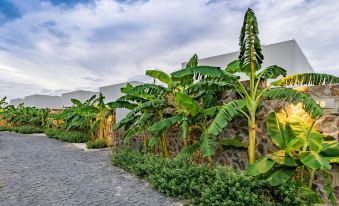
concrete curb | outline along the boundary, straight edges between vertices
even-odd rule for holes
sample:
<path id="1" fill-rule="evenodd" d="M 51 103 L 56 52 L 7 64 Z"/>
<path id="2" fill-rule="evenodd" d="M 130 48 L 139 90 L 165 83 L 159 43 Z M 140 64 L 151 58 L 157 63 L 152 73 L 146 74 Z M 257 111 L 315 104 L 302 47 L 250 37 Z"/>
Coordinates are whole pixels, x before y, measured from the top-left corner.
<path id="1" fill-rule="evenodd" d="M 86 151 L 110 151 L 113 149 L 109 147 L 106 148 L 96 149 L 90 149 L 86 148 L 86 143 L 71 143 L 72 145 L 73 146 L 81 150 Z"/>

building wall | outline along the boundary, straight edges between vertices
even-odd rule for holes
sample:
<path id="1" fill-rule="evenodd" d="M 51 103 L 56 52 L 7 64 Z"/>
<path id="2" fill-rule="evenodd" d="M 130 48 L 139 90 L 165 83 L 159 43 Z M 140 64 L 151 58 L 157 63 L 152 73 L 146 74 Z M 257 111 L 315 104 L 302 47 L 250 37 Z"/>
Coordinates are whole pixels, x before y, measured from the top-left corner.
<path id="1" fill-rule="evenodd" d="M 120 97 L 124 95 L 121 91 L 121 88 L 125 87 L 128 84 L 126 83 L 120 83 L 122 84 L 117 84 L 108 86 L 100 87 L 99 90 L 105 97 L 105 103 L 111 102 L 116 100 Z M 116 112 L 116 122 L 118 122 L 126 116 L 126 114 L 130 111 L 127 109 L 117 109 Z M 141 84 L 141 82 L 134 81 L 132 82 L 127 82 L 134 86 Z"/>
<path id="2" fill-rule="evenodd" d="M 10 105 L 14 105 L 12 106 L 16 107 L 22 103 L 24 103 L 24 99 L 18 98 L 16 99 L 14 99 L 10 100 Z"/>
<path id="3" fill-rule="evenodd" d="M 264 55 L 264 60 L 261 68 L 265 68 L 272 65 L 276 65 L 281 67 L 287 70 L 288 75 L 299 73 L 314 72 L 314 70 L 308 61 L 300 48 L 295 40 L 288 41 L 277 43 L 265 46 L 262 47 L 262 51 Z M 234 60 L 238 59 L 239 52 L 235 52 L 211 57 L 199 59 L 199 65 L 205 65 L 221 67 L 223 69 L 227 68 L 227 64 Z M 240 77 L 243 79 L 249 79 L 244 75 Z M 184 67 L 186 63 L 183 63 Z"/>
<path id="4" fill-rule="evenodd" d="M 58 109 L 62 108 L 62 100 L 60 96 L 39 95 L 38 95 L 32 95 L 24 98 L 24 105 L 27 106 L 39 108 L 43 108 Z"/>
<path id="5" fill-rule="evenodd" d="M 74 104 L 71 101 L 71 99 L 76 99 L 82 102 L 86 101 L 94 95 L 99 95 L 99 92 L 86 91 L 80 90 L 79 91 L 75 91 L 61 94 L 61 101 L 63 106 L 68 107 L 72 106 Z"/>

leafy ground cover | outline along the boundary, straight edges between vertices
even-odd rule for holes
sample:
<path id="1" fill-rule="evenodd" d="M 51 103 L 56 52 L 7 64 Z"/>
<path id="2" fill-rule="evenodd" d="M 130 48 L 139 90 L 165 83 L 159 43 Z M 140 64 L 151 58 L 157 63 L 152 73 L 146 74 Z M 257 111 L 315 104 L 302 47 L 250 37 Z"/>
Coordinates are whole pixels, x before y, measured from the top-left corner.
<path id="1" fill-rule="evenodd" d="M 229 167 L 218 167 L 212 170 L 206 164 L 196 165 L 184 159 L 177 159 L 171 160 L 151 154 L 145 154 L 123 147 L 113 149 L 112 160 L 113 165 L 118 166 L 138 176 L 138 177 L 147 179 L 154 188 L 165 194 L 185 200 L 190 204 L 211 205 L 304 205 L 313 204 L 319 201 L 319 197 L 310 189 L 294 181 L 290 181 L 279 186 L 273 187 L 266 181 L 247 176 Z"/>
<path id="2" fill-rule="evenodd" d="M 107 144 L 105 140 L 103 139 L 98 139 L 94 140 L 91 140 L 86 143 L 86 147 L 89 149 L 98 149 L 107 147 Z"/>
<path id="3" fill-rule="evenodd" d="M 25 134 L 42 133 L 44 132 L 44 129 L 38 126 L 34 126 L 24 125 L 25 126 L 10 127 L 6 127 L 4 126 L 0 127 L 0 131 L 7 131 L 20 133 Z"/>
<path id="4" fill-rule="evenodd" d="M 82 132 L 76 131 L 69 131 L 58 129 L 53 129 L 49 128 L 51 129 L 47 129 L 44 131 L 45 133 L 48 137 L 57 139 L 62 141 L 74 143 L 84 143 L 88 141 L 88 138 L 86 134 Z"/>

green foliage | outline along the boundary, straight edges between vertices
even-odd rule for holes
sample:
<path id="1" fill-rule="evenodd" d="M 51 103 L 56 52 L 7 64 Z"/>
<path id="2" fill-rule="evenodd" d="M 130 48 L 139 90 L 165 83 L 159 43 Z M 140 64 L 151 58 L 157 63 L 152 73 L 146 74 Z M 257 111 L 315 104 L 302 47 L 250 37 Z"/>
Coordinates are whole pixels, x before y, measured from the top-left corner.
<path id="1" fill-rule="evenodd" d="M 271 188 L 270 193 L 275 201 L 277 206 L 305 206 L 314 205 L 318 203 L 324 203 L 320 196 L 318 195 L 309 188 L 307 187 L 303 184 L 299 182 L 291 181 L 289 181 L 284 184 L 274 187 Z"/>
<path id="2" fill-rule="evenodd" d="M 36 126 L 31 126 L 25 125 L 27 126 L 20 126 L 15 128 L 14 131 L 19 133 L 26 134 L 41 133 L 45 132 L 44 131 L 44 129 L 40 127 Z"/>
<path id="3" fill-rule="evenodd" d="M 310 114 L 312 118 L 315 118 L 320 116 L 324 113 L 323 112 L 322 108 L 317 104 L 313 98 L 309 95 L 290 88 L 277 88 L 270 90 L 263 93 L 263 96 L 268 98 L 271 99 L 283 99 L 294 103 L 303 102 L 303 106 L 305 110 L 306 111 Z"/>
<path id="4" fill-rule="evenodd" d="M 4 126 L 0 126 L 0 131 L 12 131 L 12 128 Z"/>
<path id="5" fill-rule="evenodd" d="M 89 149 L 98 149 L 107 147 L 107 144 L 105 140 L 103 139 L 94 139 L 96 140 L 91 140 L 86 143 L 86 147 Z"/>
<path id="6" fill-rule="evenodd" d="M 88 141 L 88 138 L 86 134 L 82 132 L 74 131 L 68 131 L 60 129 L 52 129 L 50 128 L 45 130 L 45 133 L 48 137 L 57 139 L 62 141 L 74 143 L 84 143 Z"/>
<path id="7" fill-rule="evenodd" d="M 245 105 L 245 101 L 243 100 L 235 100 L 226 104 L 222 107 L 217 115 L 208 129 L 208 132 L 211 134 L 215 135 L 219 134 L 226 125 L 235 117 L 241 115 L 240 109 L 241 111 Z"/>
<path id="8" fill-rule="evenodd" d="M 259 32 L 257 20 L 255 15 L 252 9 L 248 9 L 245 14 L 243 24 L 240 35 L 240 39 L 239 43 L 240 49 L 239 59 L 240 63 L 240 67 L 242 71 L 248 74 L 253 73 L 261 68 L 261 65 L 263 61 L 264 57 L 261 50 L 261 44 L 258 36 Z"/>
<path id="9" fill-rule="evenodd" d="M 276 65 L 272 65 L 274 66 L 270 66 L 263 70 L 262 72 L 258 73 L 257 77 L 261 79 L 275 79 L 280 76 L 286 76 L 287 72 L 286 70 Z"/>
<path id="10" fill-rule="evenodd" d="M 243 142 L 242 141 L 239 136 L 234 136 L 236 137 L 230 138 L 220 139 L 216 141 L 220 144 L 228 147 L 245 148 L 249 147 L 247 146 L 249 145 Z"/>
<path id="11" fill-rule="evenodd" d="M 214 170 L 210 170 L 207 164 L 195 165 L 188 162 L 185 158 L 181 159 L 170 160 L 150 154 L 142 154 L 136 151 L 126 148 L 120 147 L 113 149 L 112 160 L 113 165 L 118 166 L 142 178 L 146 178 L 155 189 L 170 196 L 188 200 L 193 204 L 208 205 L 304 205 L 313 204 L 320 201 L 315 201 L 313 192 L 293 181 L 290 181 L 285 184 L 275 187 L 270 186 L 267 182 L 243 175 L 243 174 L 228 167 L 218 167 Z"/>
<path id="12" fill-rule="evenodd" d="M 26 107 L 22 104 L 15 108 L 13 105 L 8 105 L 1 109 L 0 118 L 0 119 L 4 120 L 8 123 L 19 126 L 20 125 L 28 125 L 40 127 L 43 127 L 47 125 L 48 116 L 49 110 L 47 109 L 40 109 L 33 107 Z"/>
<path id="13" fill-rule="evenodd" d="M 42 133 L 44 132 L 44 129 L 40 127 L 36 126 L 35 126 L 23 125 L 25 126 L 9 127 L 3 127 L 5 126 L 0 127 L 0 131 L 4 131 L 15 132 L 23 134 L 27 134 Z"/>
<path id="14" fill-rule="evenodd" d="M 281 113 L 269 113 L 266 123 L 269 135 L 273 142 L 280 150 L 261 158 L 256 163 L 248 165 L 247 174 L 253 176 L 258 176 L 266 180 L 273 186 L 281 185 L 289 180 L 298 173 L 300 182 L 304 182 L 307 178 L 308 187 L 311 189 L 315 171 L 320 171 L 325 175 L 325 179 L 330 179 L 332 178 L 330 173 L 331 167 L 331 163 L 336 162 L 332 160 L 338 159 L 339 143 L 332 140 L 328 141 L 319 133 L 314 128 L 315 121 L 310 125 L 297 115 L 292 115 L 286 116 Z M 325 185 L 327 194 L 333 205 L 337 203 L 332 188 L 330 180 Z M 307 169 L 308 175 L 305 176 L 304 168 Z"/>
<path id="15" fill-rule="evenodd" d="M 339 83 L 339 77 L 327 74 L 311 73 L 305 73 L 301 74 L 297 74 L 289 76 L 286 77 L 281 79 L 271 83 L 273 84 L 271 85 L 280 86 L 299 85 L 317 85 L 328 84 Z"/>
<path id="16" fill-rule="evenodd" d="M 161 71 L 155 70 L 148 70 L 146 71 L 146 75 L 147 75 L 154 78 L 155 79 L 157 79 L 162 82 L 167 84 L 168 85 L 172 85 L 172 80 L 170 76 L 170 75 L 167 74 Z"/>
<path id="17" fill-rule="evenodd" d="M 96 135 L 99 129 L 99 138 L 107 138 L 106 130 L 105 129 L 107 126 L 107 118 L 112 114 L 112 110 L 104 102 L 105 97 L 104 97 L 101 92 L 98 96 L 94 95 L 86 101 L 82 102 L 76 99 L 71 100 L 73 104 L 71 107 L 63 109 L 64 110 L 57 114 L 50 115 L 52 119 L 57 120 L 62 120 L 61 128 L 65 130 L 72 130 L 83 131 L 87 133 L 92 136 Z"/>

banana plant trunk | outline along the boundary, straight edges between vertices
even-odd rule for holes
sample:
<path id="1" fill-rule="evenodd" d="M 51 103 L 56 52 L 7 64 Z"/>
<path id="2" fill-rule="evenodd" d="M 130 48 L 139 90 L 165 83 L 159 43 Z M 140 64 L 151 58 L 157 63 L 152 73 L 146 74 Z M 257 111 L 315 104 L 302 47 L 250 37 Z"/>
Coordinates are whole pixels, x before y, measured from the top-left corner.
<path id="1" fill-rule="evenodd" d="M 167 139 L 165 133 L 163 133 L 161 138 L 163 153 L 165 158 L 168 159 L 169 157 L 169 153 L 167 145 Z"/>
<path id="2" fill-rule="evenodd" d="M 167 143 L 166 131 L 164 131 L 163 133 L 162 131 L 161 137 L 161 141 L 160 139 L 161 143 L 162 151 L 165 158 L 168 159 L 169 157 L 169 153 Z M 163 120 L 163 115 L 160 111 L 159 114 L 160 120 Z"/>
<path id="3" fill-rule="evenodd" d="M 143 135 L 144 133 L 143 138 L 143 143 L 144 145 L 143 144 L 144 148 L 144 152 L 146 155 L 147 151 L 147 134 L 145 129 L 143 129 Z"/>
<path id="4" fill-rule="evenodd" d="M 249 163 L 251 164 L 255 163 L 255 159 L 256 145 L 256 125 L 255 118 L 249 121 L 249 126 L 248 124 L 249 130 L 249 142 L 248 153 Z"/>

